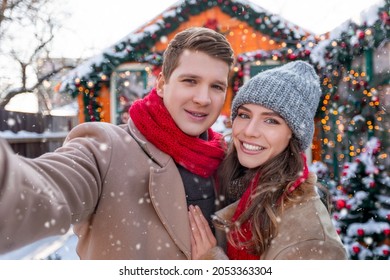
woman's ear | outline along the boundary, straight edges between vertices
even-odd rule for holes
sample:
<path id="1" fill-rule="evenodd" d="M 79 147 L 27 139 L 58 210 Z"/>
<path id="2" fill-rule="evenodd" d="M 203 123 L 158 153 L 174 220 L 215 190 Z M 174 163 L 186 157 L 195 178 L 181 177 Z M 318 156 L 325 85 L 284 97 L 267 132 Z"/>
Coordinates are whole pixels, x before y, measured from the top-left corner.
<path id="1" fill-rule="evenodd" d="M 157 93 L 160 97 L 163 97 L 164 93 L 165 78 L 164 77 L 162 73 L 163 72 L 160 72 L 157 79 L 156 83 L 156 87 Z"/>

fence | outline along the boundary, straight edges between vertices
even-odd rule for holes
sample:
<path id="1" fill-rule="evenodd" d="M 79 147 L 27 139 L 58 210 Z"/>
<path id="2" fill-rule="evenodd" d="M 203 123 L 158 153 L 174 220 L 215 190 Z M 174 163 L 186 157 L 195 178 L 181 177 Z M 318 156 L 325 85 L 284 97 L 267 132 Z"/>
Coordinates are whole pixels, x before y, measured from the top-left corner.
<path id="1" fill-rule="evenodd" d="M 78 124 L 78 116 L 56 116 L 7 111 L 0 108 L 0 137 L 5 138 L 15 152 L 26 157 L 33 158 L 37 157 L 46 152 L 52 151 L 61 146 L 67 134 L 74 126 Z"/>

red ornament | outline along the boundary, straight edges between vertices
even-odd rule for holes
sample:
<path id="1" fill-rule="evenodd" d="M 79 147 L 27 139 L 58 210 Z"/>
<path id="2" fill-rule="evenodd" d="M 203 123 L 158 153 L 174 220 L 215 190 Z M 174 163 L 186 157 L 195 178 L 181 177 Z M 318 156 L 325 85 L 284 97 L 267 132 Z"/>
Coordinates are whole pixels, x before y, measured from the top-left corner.
<path id="1" fill-rule="evenodd" d="M 364 236 L 365 233 L 363 229 L 358 229 L 357 232 L 358 236 Z"/>
<path id="2" fill-rule="evenodd" d="M 385 256 L 388 256 L 390 254 L 390 250 L 386 249 L 382 249 L 384 250 L 382 251 Z"/>
<path id="3" fill-rule="evenodd" d="M 337 209 L 341 209 L 345 208 L 346 204 L 345 200 L 337 200 L 336 205 Z"/>
<path id="4" fill-rule="evenodd" d="M 382 232 L 387 236 L 389 236 L 390 234 L 390 229 L 386 229 Z"/>
<path id="5" fill-rule="evenodd" d="M 365 34 L 364 31 L 358 30 L 357 35 L 359 40 L 360 39 L 364 39 L 365 38 Z"/>
<path id="6" fill-rule="evenodd" d="M 360 252 L 360 248 L 357 246 L 353 246 L 352 249 L 355 254 L 358 254 Z"/>
<path id="7" fill-rule="evenodd" d="M 374 188 L 376 184 L 374 183 L 376 182 L 370 182 L 369 186 L 371 187 L 369 188 Z"/>
<path id="8" fill-rule="evenodd" d="M 160 74 L 161 70 L 161 66 L 154 65 L 152 68 L 152 74 L 156 77 Z"/>
<path id="9" fill-rule="evenodd" d="M 258 53 L 255 55 L 256 60 L 257 58 L 259 61 L 262 57 L 262 54 Z"/>
<path id="10" fill-rule="evenodd" d="M 311 50 L 306 49 L 304 52 L 306 56 L 309 56 L 311 54 Z"/>
<path id="11" fill-rule="evenodd" d="M 255 21 L 256 24 L 261 24 L 262 23 L 262 19 L 261 18 L 257 18 Z"/>
<path id="12" fill-rule="evenodd" d="M 389 15 L 386 11 L 382 11 L 384 12 L 381 12 L 380 17 L 382 21 L 386 24 L 390 24 L 390 19 Z"/>
<path id="13" fill-rule="evenodd" d="M 215 31 L 219 30 L 218 29 L 218 24 L 219 26 L 217 19 L 208 19 L 206 23 L 205 22 L 204 27 L 211 29 Z"/>
<path id="14" fill-rule="evenodd" d="M 292 53 L 288 55 L 288 59 L 292 61 L 297 59 L 297 55 L 293 53 Z"/>

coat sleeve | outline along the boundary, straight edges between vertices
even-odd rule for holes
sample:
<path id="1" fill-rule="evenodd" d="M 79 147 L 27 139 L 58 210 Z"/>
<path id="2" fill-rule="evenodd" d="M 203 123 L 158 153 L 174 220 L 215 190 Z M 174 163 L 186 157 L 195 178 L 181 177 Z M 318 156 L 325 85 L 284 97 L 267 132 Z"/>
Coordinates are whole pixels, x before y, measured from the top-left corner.
<path id="1" fill-rule="evenodd" d="M 206 252 L 200 259 L 203 260 L 229 260 L 228 256 L 225 253 L 221 247 L 217 246 L 216 246 Z"/>
<path id="2" fill-rule="evenodd" d="M 310 240 L 298 243 L 284 249 L 277 254 L 274 260 L 346 260 L 347 258 L 346 250 L 339 243 L 330 241 L 325 242 L 318 240 Z"/>
<path id="3" fill-rule="evenodd" d="M 90 124 L 82 124 L 72 130 L 66 140 L 63 146 L 54 152 L 45 154 L 35 159 L 30 159 L 15 155 L 4 139 L 0 139 L 0 253 L 4 253 L 18 248 L 48 236 L 63 234 L 67 232 L 71 224 L 87 219 L 96 206 L 101 190 L 102 181 L 109 165 L 111 140 L 109 135 L 102 126 Z"/>

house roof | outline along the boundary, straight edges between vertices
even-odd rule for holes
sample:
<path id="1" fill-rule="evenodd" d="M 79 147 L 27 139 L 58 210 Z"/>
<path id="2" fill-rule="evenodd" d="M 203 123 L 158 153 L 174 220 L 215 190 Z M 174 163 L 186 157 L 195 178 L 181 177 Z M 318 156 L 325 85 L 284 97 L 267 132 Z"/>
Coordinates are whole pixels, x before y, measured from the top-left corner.
<path id="1" fill-rule="evenodd" d="M 284 19 L 277 15 L 271 13 L 259 6 L 246 0 L 216 0 L 212 1 L 194 0 L 180 0 L 163 12 L 149 23 L 142 26 L 126 36 L 111 46 L 105 49 L 99 54 L 86 61 L 71 71 L 63 78 L 60 88 L 60 92 L 67 92 L 75 96 L 79 93 L 77 87 L 81 86 L 93 88 L 98 82 L 108 82 L 111 74 L 116 67 L 122 63 L 127 62 L 148 62 L 152 64 L 161 64 L 162 58 L 162 53 L 152 53 L 151 48 L 159 41 L 176 30 L 183 22 L 188 21 L 189 17 L 203 12 L 218 6 L 222 12 L 241 21 L 245 22 L 256 30 L 271 37 L 276 42 L 284 42 L 288 45 L 294 45 L 310 33 L 296 25 Z"/>

